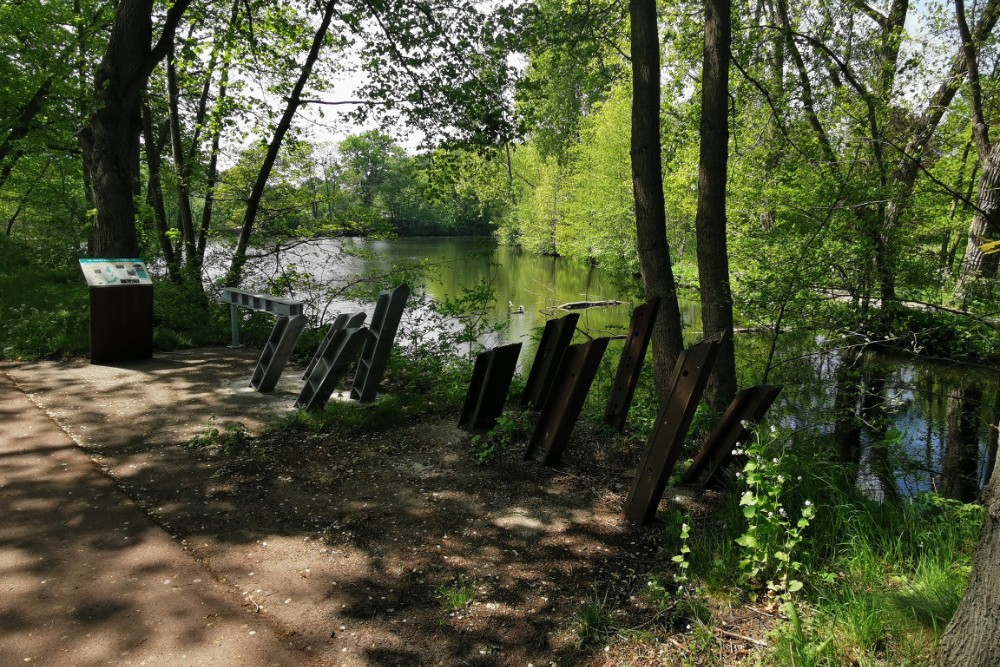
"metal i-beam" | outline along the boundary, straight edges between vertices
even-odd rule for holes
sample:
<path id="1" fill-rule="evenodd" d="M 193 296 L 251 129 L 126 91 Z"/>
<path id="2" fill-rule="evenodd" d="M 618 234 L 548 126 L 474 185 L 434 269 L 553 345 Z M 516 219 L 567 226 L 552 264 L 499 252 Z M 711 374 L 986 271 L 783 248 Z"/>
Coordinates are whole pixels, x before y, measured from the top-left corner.
<path id="1" fill-rule="evenodd" d="M 250 386 L 259 392 L 268 392 L 274 389 L 280 376 L 292 353 L 296 343 L 308 320 L 307 316 L 303 315 L 294 316 L 279 316 L 263 350 L 250 380 Z"/>
<path id="2" fill-rule="evenodd" d="M 324 357 L 334 338 L 338 337 L 338 332 L 349 329 L 356 329 L 361 327 L 366 317 L 366 313 L 361 312 L 350 314 L 338 314 L 329 329 L 327 333 L 307 367 L 303 375 L 303 379 L 308 379 L 316 365 L 319 359 Z"/>
<path id="3" fill-rule="evenodd" d="M 721 420 L 713 430 L 682 479 L 682 483 L 703 487 L 711 485 L 718 480 L 718 473 L 724 469 L 734 457 L 732 451 L 750 435 L 744 424 L 757 424 L 764 416 L 782 389 L 782 386 L 757 385 L 740 391 L 727 408 Z"/>
<path id="4" fill-rule="evenodd" d="M 580 316 L 578 312 L 546 322 L 526 384 L 522 398 L 522 405 L 537 410 L 543 406 L 562 358 L 571 341 Z"/>
<path id="5" fill-rule="evenodd" d="M 351 396 L 363 404 L 374 401 L 392 350 L 394 340 L 410 289 L 407 284 L 401 284 L 391 292 L 383 292 L 379 297 L 369 327 L 373 336 L 369 337 L 363 349 L 351 391 Z"/>
<path id="6" fill-rule="evenodd" d="M 718 354 L 721 344 L 721 338 L 714 338 L 700 343 L 682 352 L 675 365 L 666 402 L 648 439 L 642 462 L 628 495 L 624 515 L 627 520 L 639 524 L 647 524 L 653 520 L 659 503 L 681 451 L 684 440 Z"/>
<path id="7" fill-rule="evenodd" d="M 589 342 L 571 346 L 565 351 L 528 446 L 525 458 L 538 460 L 547 465 L 557 465 L 566 447 L 610 339 L 599 338 Z"/>
<path id="8" fill-rule="evenodd" d="M 326 404 L 349 365 L 357 356 L 362 346 L 372 335 L 368 329 L 360 328 L 341 328 L 334 331 L 327 345 L 323 349 L 322 355 L 314 359 L 313 366 L 295 404 L 295 408 L 309 410 L 321 410 Z"/>
<path id="9" fill-rule="evenodd" d="M 604 417 L 605 422 L 621 432 L 624 428 L 646 354 L 653 327 L 660 304 L 660 297 L 656 297 L 633 310 L 627 338 L 621 356 L 612 391 L 609 398 Z"/>
<path id="10" fill-rule="evenodd" d="M 516 343 L 489 350 L 478 354 L 469 387 L 459 420 L 459 428 L 469 431 L 487 431 L 493 428 L 502 412 L 512 381 L 522 344 Z"/>

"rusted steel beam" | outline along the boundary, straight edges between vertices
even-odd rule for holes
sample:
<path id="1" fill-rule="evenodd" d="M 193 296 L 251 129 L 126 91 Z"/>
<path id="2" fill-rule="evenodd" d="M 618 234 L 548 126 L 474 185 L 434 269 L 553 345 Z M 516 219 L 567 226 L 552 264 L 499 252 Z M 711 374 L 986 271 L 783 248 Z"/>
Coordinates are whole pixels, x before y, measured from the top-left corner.
<path id="1" fill-rule="evenodd" d="M 633 312 L 627 337 L 620 360 L 615 380 L 604 415 L 605 422 L 621 432 L 624 428 L 646 354 L 654 322 L 660 306 L 660 297 L 655 298 L 636 308 Z"/>
<path id="2" fill-rule="evenodd" d="M 599 338 L 589 342 L 571 346 L 565 351 L 528 446 L 525 458 L 538 460 L 547 465 L 555 465 L 560 461 L 607 346 L 610 338 Z"/>
<path id="3" fill-rule="evenodd" d="M 728 407 L 721 420 L 706 440 L 704 445 L 683 477 L 682 483 L 702 487 L 712 485 L 718 481 L 720 472 L 733 460 L 733 450 L 749 436 L 749 431 L 743 424 L 757 424 L 764 416 L 782 389 L 781 386 L 757 385 L 740 391 Z"/>
<path id="4" fill-rule="evenodd" d="M 561 360 L 572 339 L 580 314 L 573 313 L 558 319 L 550 320 L 545 325 L 542 337 L 539 343 L 522 398 L 522 405 L 537 410 L 542 407 L 551 387 Z"/>
<path id="5" fill-rule="evenodd" d="M 667 398 L 647 441 L 646 450 L 640 467 L 627 497 L 624 515 L 629 522 L 647 524 L 653 520 L 659 503 L 681 451 L 684 440 L 722 343 L 719 337 L 702 342 L 682 352 L 674 367 Z"/>
<path id="6" fill-rule="evenodd" d="M 515 370 L 522 344 L 520 342 L 496 348 L 481 353 L 477 357 L 469 387 L 459 420 L 458 427 L 471 432 L 491 430 L 502 412 Z"/>

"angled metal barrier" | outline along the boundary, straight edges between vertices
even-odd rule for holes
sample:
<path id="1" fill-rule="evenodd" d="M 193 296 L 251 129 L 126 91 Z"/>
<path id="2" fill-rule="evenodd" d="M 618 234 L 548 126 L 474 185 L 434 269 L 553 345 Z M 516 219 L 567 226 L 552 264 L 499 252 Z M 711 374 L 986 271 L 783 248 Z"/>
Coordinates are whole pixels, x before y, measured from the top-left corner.
<path id="1" fill-rule="evenodd" d="M 713 430 L 682 479 L 682 483 L 703 487 L 712 485 L 718 481 L 719 474 L 734 458 L 733 450 L 749 436 L 748 425 L 755 424 L 762 419 L 782 389 L 781 386 L 757 385 L 740 391 L 727 408 L 721 420 Z"/>
<path id="2" fill-rule="evenodd" d="M 667 398 L 647 441 L 646 450 L 640 467 L 629 492 L 624 513 L 626 519 L 634 523 L 647 524 L 653 520 L 658 505 L 674 468 L 699 401 L 704 391 L 721 346 L 721 338 L 714 338 L 700 343 L 682 352 L 675 364 Z"/>
<path id="3" fill-rule="evenodd" d="M 366 317 L 366 313 L 361 312 L 350 314 L 338 314 L 316 352 L 310 361 L 302 377 L 304 380 L 309 378 L 319 359 L 323 357 L 334 339 L 340 331 L 347 329 L 355 329 L 361 327 Z"/>
<path id="4" fill-rule="evenodd" d="M 633 312 L 627 337 L 621 356 L 612 391 L 609 398 L 604 417 L 605 422 L 621 432 L 624 428 L 645 358 L 653 327 L 660 305 L 660 298 L 655 296 L 652 300 L 636 308 Z"/>
<path id="5" fill-rule="evenodd" d="M 610 338 L 599 338 L 592 341 L 567 348 L 558 369 L 525 454 L 525 459 L 536 459 L 547 465 L 557 465 L 567 445 Z"/>
<path id="6" fill-rule="evenodd" d="M 251 292 L 234 288 L 225 288 L 220 298 L 222 302 L 230 304 L 231 328 L 231 347 L 240 347 L 239 336 L 239 321 L 238 308 L 242 307 L 261 312 L 266 312 L 280 317 L 284 316 L 293 317 L 305 314 L 303 303 L 294 300 Z"/>
<path id="7" fill-rule="evenodd" d="M 259 392 L 269 392 L 274 388 L 295 347 L 297 341 L 308 320 L 307 316 L 303 315 L 279 317 L 260 356 L 249 385 Z"/>
<path id="8" fill-rule="evenodd" d="M 458 425 L 461 429 L 473 432 L 491 430 L 502 413 L 512 381 L 522 344 L 515 343 L 485 351 L 477 356 L 467 395 L 464 402 Z"/>
<path id="9" fill-rule="evenodd" d="M 580 314 L 573 313 L 558 319 L 550 320 L 545 325 L 526 384 L 522 399 L 522 406 L 530 406 L 536 410 L 541 409 L 552 385 L 556 372 L 564 354 L 572 339 Z"/>
<path id="10" fill-rule="evenodd" d="M 354 378 L 351 396 L 363 404 L 374 401 L 388 362 L 397 330 L 410 290 L 409 285 L 401 284 L 391 292 L 383 292 L 379 297 L 369 327 L 372 335 L 366 342 L 360 358 L 358 370 Z"/>
<path id="11" fill-rule="evenodd" d="M 341 378 L 364 344 L 372 335 L 368 329 L 358 326 L 351 328 L 337 328 L 323 345 L 321 353 L 313 359 L 312 368 L 295 404 L 295 408 L 309 410 L 320 410 L 325 406 Z"/>

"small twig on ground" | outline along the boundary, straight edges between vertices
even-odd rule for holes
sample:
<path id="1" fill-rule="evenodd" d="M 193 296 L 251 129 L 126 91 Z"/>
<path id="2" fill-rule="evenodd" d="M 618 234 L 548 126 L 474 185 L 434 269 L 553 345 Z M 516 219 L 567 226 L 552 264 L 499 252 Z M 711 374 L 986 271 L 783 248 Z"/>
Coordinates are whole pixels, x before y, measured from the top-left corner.
<path id="1" fill-rule="evenodd" d="M 735 633 L 722 629 L 718 629 L 718 632 L 728 637 L 748 642 L 760 647 L 767 648 L 768 646 L 767 642 L 759 640 Z"/>

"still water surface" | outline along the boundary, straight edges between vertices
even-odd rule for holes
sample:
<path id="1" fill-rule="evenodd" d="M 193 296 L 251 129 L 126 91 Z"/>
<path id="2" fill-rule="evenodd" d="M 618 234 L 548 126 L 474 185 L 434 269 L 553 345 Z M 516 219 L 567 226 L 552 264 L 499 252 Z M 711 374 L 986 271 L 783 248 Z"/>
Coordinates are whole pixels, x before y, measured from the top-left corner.
<path id="1" fill-rule="evenodd" d="M 935 490 L 968 500 L 986 482 L 997 450 L 998 381 L 993 371 L 871 351 L 858 355 L 852 351 L 824 349 L 822 336 L 797 343 L 783 342 L 778 357 L 786 360 L 772 379 L 786 386 L 771 412 L 771 421 L 832 439 L 847 459 L 859 464 L 858 487 L 873 499 Z M 489 316 L 508 325 L 504 334 L 490 343 L 525 341 L 520 364 L 528 367 L 534 350 L 530 335 L 549 319 L 567 314 L 556 306 L 577 301 L 623 301 L 622 305 L 581 310 L 579 328 L 592 337 L 624 334 L 634 305 L 597 267 L 560 258 L 533 255 L 481 238 L 409 238 L 394 240 L 351 242 L 369 256 L 344 256 L 341 240 L 320 240 L 301 245 L 277 257 L 264 258 L 253 265 L 259 278 L 289 272 L 310 273 L 314 286 L 300 291 L 298 297 L 321 302 L 323 287 L 341 285 L 366 272 L 421 261 L 431 266 L 424 291 L 434 299 L 457 298 L 466 289 L 488 282 L 497 297 Z M 738 336 L 737 347 L 743 385 L 755 384 L 767 337 Z M 683 300 L 681 307 L 687 336 L 692 343 L 700 337 L 700 314 L 697 300 Z M 313 318 L 329 321 L 335 313 L 358 309 L 359 304 L 334 301 L 316 307 Z M 612 345 L 607 354 L 616 364 L 621 347 Z"/>

